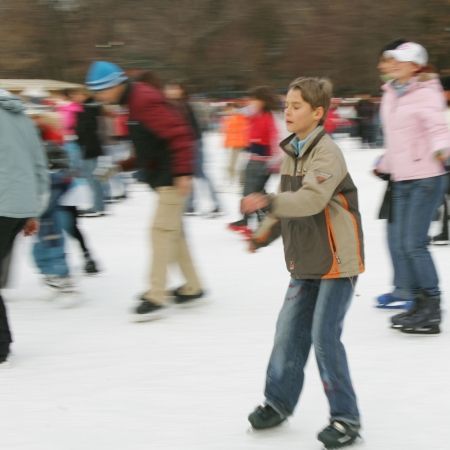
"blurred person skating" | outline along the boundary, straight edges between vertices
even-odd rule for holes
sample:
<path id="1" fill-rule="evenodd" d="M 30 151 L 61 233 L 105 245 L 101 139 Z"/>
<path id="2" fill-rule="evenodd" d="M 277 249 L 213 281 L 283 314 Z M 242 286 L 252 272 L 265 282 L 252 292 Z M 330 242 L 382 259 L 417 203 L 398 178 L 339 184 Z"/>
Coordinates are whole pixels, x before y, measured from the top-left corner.
<path id="1" fill-rule="evenodd" d="M 86 91 L 80 89 L 70 93 L 69 96 L 75 103 L 81 105 L 82 109 L 76 113 L 74 129 L 77 137 L 77 142 L 81 151 L 82 172 L 83 176 L 88 182 L 93 195 L 93 206 L 91 210 L 83 212 L 85 216 L 93 216 L 103 213 L 105 210 L 104 193 L 102 184 L 94 175 L 100 157 L 104 154 L 100 138 L 99 123 L 102 116 L 102 107 Z"/>
<path id="2" fill-rule="evenodd" d="M 99 271 L 86 245 L 84 237 L 77 223 L 77 202 L 79 181 L 78 177 L 82 170 L 81 157 L 78 146 L 64 147 L 64 135 L 53 120 L 51 113 L 44 113 L 31 110 L 26 113 L 31 116 L 40 133 L 46 152 L 51 183 L 51 194 L 49 204 L 41 219 L 41 227 L 38 234 L 38 239 L 33 248 L 33 255 L 36 263 L 44 277 L 46 284 L 66 292 L 74 291 L 75 287 L 66 258 L 64 231 L 77 240 L 83 253 L 85 273 L 91 274 Z"/>
<path id="3" fill-rule="evenodd" d="M 441 218 L 442 225 L 441 232 L 430 239 L 430 243 L 434 245 L 450 245 L 449 232 L 449 216 L 448 211 L 449 207 L 448 205 L 450 197 L 450 164 L 447 164 L 446 168 L 448 173 L 447 174 L 447 191 L 444 195 L 442 206 L 442 220 Z"/>
<path id="4" fill-rule="evenodd" d="M 80 206 L 84 204 L 82 197 L 84 192 L 82 188 L 85 186 L 86 179 L 85 178 L 86 170 L 79 146 L 64 147 L 68 157 L 68 169 L 70 177 L 70 183 L 58 202 L 56 212 L 60 217 L 62 227 L 65 232 L 77 241 L 82 252 L 84 263 L 83 268 L 86 274 L 95 274 L 99 273 L 96 261 L 93 259 L 92 254 L 87 245 L 85 236 L 79 227 L 78 220 Z"/>
<path id="5" fill-rule="evenodd" d="M 150 320 L 158 317 L 166 302 L 167 274 L 170 263 L 177 263 L 187 283 L 174 291 L 175 302 L 180 303 L 190 302 L 203 296 L 202 286 L 192 260 L 183 229 L 182 218 L 186 200 L 190 192 L 194 170 L 194 137 L 190 128 L 180 113 L 167 100 L 161 91 L 141 82 L 130 82 L 121 68 L 111 62 L 97 61 L 90 66 L 86 79 L 87 87 L 93 91 L 96 99 L 104 103 L 127 105 L 129 110 L 129 131 L 135 150 L 135 156 L 119 163 L 122 170 L 129 170 L 139 167 L 144 171 L 146 180 L 157 194 L 158 201 L 151 229 L 152 261 L 149 279 L 151 288 L 141 297 L 140 303 L 135 310 L 136 320 Z"/>
<path id="6" fill-rule="evenodd" d="M 293 414 L 303 388 L 304 370 L 312 345 L 314 349 L 318 367 L 330 408 L 330 423 L 317 436 L 326 448 L 338 448 L 353 444 L 359 435 L 360 416 L 341 337 L 345 316 L 349 307 L 358 275 L 364 271 L 362 229 L 359 211 L 357 190 L 348 171 L 341 150 L 324 130 L 323 124 L 330 102 L 332 86 L 328 80 L 313 78 L 300 78 L 293 81 L 289 87 L 285 107 L 286 128 L 293 134 L 280 143 L 285 154 L 281 166 L 281 180 L 278 194 L 270 196 L 259 193 L 252 194 L 241 200 L 244 213 L 250 213 L 268 207 L 268 215 L 250 241 L 250 251 L 267 245 L 281 235 L 283 239 L 286 266 L 291 276 L 283 305 L 278 317 L 274 344 L 267 371 L 265 390 L 265 403 L 255 409 L 248 418 L 253 428 L 259 430 L 277 426 Z"/>
<path id="7" fill-rule="evenodd" d="M 34 125 L 24 113 L 25 108 L 22 102 L 16 97 L 4 90 L 0 90 L 0 267 L 4 267 L 4 259 L 11 251 L 15 237 L 22 229 L 25 235 L 35 234 L 39 227 L 38 218 L 46 207 L 49 194 L 49 181 L 47 171 L 47 164 L 42 146 Z M 0 363 L 4 362 L 9 355 L 12 338 L 6 310 L 2 297 L 0 292 Z"/>
<path id="8" fill-rule="evenodd" d="M 74 92 L 65 91 L 60 93 L 58 101 L 55 107 L 56 111 L 60 114 L 61 120 L 61 128 L 64 139 L 64 147 L 69 154 L 77 153 L 81 155 L 81 152 L 76 131 L 77 123 L 79 114 L 83 113 L 84 109 L 82 105 L 73 99 Z M 89 209 L 85 209 L 80 213 L 87 217 L 97 217 L 104 214 L 104 205 L 102 211 L 96 211 L 93 207 Z M 91 190 L 91 195 L 94 199 L 94 206 L 96 201 L 95 190 Z M 88 182 L 90 176 L 88 173 L 86 180 Z M 78 94 L 74 94 L 78 97 Z"/>
<path id="9" fill-rule="evenodd" d="M 441 318 L 441 293 L 436 269 L 428 248 L 428 230 L 433 217 L 443 197 L 446 187 L 444 161 L 448 158 L 450 150 L 450 135 L 445 118 L 445 102 L 442 88 L 436 74 L 426 73 L 425 68 L 429 59 L 425 48 L 416 43 L 408 42 L 393 50 L 388 50 L 385 55 L 394 59 L 390 72 L 393 79 L 384 86 L 381 108 L 381 114 L 386 146 L 386 151 L 376 168 L 377 173 L 389 174 L 392 184 L 392 205 L 391 220 L 388 224 L 390 237 L 394 246 L 398 265 L 402 268 L 405 278 L 404 283 L 413 296 L 413 307 L 406 312 L 391 317 L 392 325 L 407 333 L 439 333 Z"/>
<path id="10" fill-rule="evenodd" d="M 434 245 L 450 245 L 449 232 L 449 216 L 448 212 L 450 199 L 450 160 L 446 160 L 447 178 L 447 191 L 444 197 L 442 207 L 442 225 L 441 232 L 437 235 L 432 237 L 430 242 Z M 447 122 L 450 128 L 450 91 L 446 91 L 447 103 L 447 110 L 446 114 Z"/>
<path id="11" fill-rule="evenodd" d="M 369 96 L 365 96 L 359 100 L 356 107 L 359 129 L 359 136 L 361 139 L 362 148 L 371 148 L 376 146 L 376 140 L 377 132 L 376 125 L 378 113 L 378 107 L 374 100 Z"/>
<path id="12" fill-rule="evenodd" d="M 401 264 L 397 250 L 393 229 L 390 225 L 391 220 L 390 213 L 392 202 L 391 193 L 392 195 L 392 185 L 389 174 L 383 174 L 380 178 L 385 180 L 387 184 L 382 206 L 379 216 L 380 219 L 387 219 L 387 235 L 388 247 L 392 263 L 393 271 L 393 284 L 394 288 L 392 292 L 385 293 L 377 296 L 377 307 L 391 309 L 407 309 L 411 307 L 412 303 L 412 296 L 410 291 L 407 287 L 405 270 L 405 266 Z M 381 80 L 385 83 L 393 79 L 390 74 L 392 66 L 395 62 L 394 58 L 384 53 L 394 49 L 407 42 L 402 39 L 398 39 L 389 43 L 380 50 L 377 67 L 379 71 Z M 380 118 L 379 122 L 380 128 L 378 132 L 380 136 L 378 139 L 380 143 L 384 142 Z M 378 116 L 381 116 L 379 111 Z"/>
<path id="13" fill-rule="evenodd" d="M 222 213 L 219 199 L 217 193 L 211 180 L 204 169 L 204 157 L 201 125 L 197 119 L 193 109 L 189 102 L 189 98 L 187 90 L 183 84 L 175 82 L 170 82 L 165 85 L 164 89 L 164 93 L 169 100 L 176 106 L 192 129 L 195 139 L 195 155 L 194 178 L 204 183 L 207 187 L 213 204 L 213 209 L 207 214 L 211 217 L 219 216 Z M 189 215 L 195 214 L 199 196 L 194 185 L 187 200 L 185 213 Z"/>
<path id="14" fill-rule="evenodd" d="M 260 192 L 264 194 L 265 186 L 271 174 L 277 170 L 276 143 L 278 136 L 275 120 L 272 113 L 277 107 L 277 98 L 269 87 L 265 86 L 261 86 L 253 89 L 249 94 L 250 102 L 250 114 L 248 118 L 249 124 L 249 145 L 246 149 L 249 153 L 247 165 L 245 169 L 243 195 L 244 197 L 252 193 Z M 227 225 L 232 231 L 236 231 L 247 236 L 251 233 L 249 226 L 250 214 L 244 214 L 242 218 Z M 264 211 L 256 211 L 257 222 L 261 222 L 264 216 Z"/>
<path id="15" fill-rule="evenodd" d="M 249 143 L 248 128 L 248 119 L 244 114 L 239 111 L 236 104 L 230 102 L 227 106 L 224 119 L 222 121 L 222 132 L 224 136 L 224 146 L 228 153 L 229 153 L 226 178 L 228 185 L 232 190 L 238 180 L 240 182 L 242 177 L 237 175 L 237 166 L 240 154 L 247 148 Z"/>

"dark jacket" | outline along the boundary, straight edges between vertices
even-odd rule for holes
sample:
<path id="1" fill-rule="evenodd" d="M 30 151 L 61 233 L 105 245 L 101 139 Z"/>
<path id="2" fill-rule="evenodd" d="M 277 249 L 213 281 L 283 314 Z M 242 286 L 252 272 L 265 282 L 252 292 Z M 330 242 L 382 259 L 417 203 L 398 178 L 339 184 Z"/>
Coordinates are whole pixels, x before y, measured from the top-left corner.
<path id="1" fill-rule="evenodd" d="M 323 127 L 318 127 L 311 139 L 306 144 L 301 157 L 297 159 L 291 142 L 294 136 L 290 136 L 280 144 L 286 154 L 280 170 L 281 174 L 280 193 L 273 197 L 269 213 L 255 237 L 255 245 L 263 246 L 270 242 L 279 234 L 283 237 L 286 265 L 293 278 L 302 279 L 338 278 L 355 276 L 364 271 L 364 257 L 362 228 L 358 205 L 357 190 L 348 172 L 342 152 L 329 136 L 323 133 Z"/>
<path id="2" fill-rule="evenodd" d="M 98 130 L 98 120 L 102 113 L 100 104 L 96 103 L 93 99 L 88 99 L 83 105 L 83 110 L 77 114 L 77 121 L 75 129 L 78 139 L 78 143 L 81 149 L 83 159 L 92 159 L 102 155 L 103 153 Z"/>
<path id="3" fill-rule="evenodd" d="M 121 162 L 123 170 L 129 170 L 136 166 L 143 169 L 146 181 L 154 188 L 173 185 L 173 177 L 193 175 L 194 143 L 194 137 L 190 127 L 177 109 L 168 103 L 161 91 L 144 83 L 137 82 L 129 84 L 121 102 L 128 105 L 129 113 L 129 120 L 128 124 L 130 137 L 134 145 L 136 158 Z"/>

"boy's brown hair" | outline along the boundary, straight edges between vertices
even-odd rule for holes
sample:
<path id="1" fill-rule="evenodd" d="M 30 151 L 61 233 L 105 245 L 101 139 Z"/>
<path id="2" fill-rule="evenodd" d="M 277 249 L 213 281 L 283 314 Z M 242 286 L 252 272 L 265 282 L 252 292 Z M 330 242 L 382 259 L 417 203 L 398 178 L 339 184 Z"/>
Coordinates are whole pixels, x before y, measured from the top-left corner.
<path id="1" fill-rule="evenodd" d="M 304 100 L 314 109 L 320 107 L 324 108 L 324 114 L 319 123 L 323 124 L 325 120 L 327 112 L 330 106 L 333 87 L 331 81 L 325 78 L 309 77 L 299 77 L 290 83 L 289 90 L 294 89 L 298 89 L 301 93 Z"/>

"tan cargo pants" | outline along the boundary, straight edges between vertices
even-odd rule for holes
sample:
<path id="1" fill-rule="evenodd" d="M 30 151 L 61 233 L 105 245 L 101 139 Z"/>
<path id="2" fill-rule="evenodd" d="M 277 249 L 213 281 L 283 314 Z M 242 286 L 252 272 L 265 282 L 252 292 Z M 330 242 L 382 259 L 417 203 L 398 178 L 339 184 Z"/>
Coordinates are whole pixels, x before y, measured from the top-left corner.
<path id="1" fill-rule="evenodd" d="M 189 251 L 183 230 L 182 221 L 186 198 L 174 187 L 162 187 L 156 189 L 158 197 L 158 202 L 152 226 L 151 225 L 152 260 L 150 274 L 150 290 L 143 296 L 154 303 L 161 304 L 165 303 L 167 275 L 170 264 L 177 263 L 186 281 L 182 290 L 184 294 L 198 293 L 202 288 Z"/>

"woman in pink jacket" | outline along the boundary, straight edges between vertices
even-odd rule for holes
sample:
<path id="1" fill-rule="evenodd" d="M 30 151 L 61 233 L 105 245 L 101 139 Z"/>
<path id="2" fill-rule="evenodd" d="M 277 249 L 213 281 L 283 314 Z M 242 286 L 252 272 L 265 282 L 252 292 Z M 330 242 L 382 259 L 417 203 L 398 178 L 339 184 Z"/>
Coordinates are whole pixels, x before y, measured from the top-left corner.
<path id="1" fill-rule="evenodd" d="M 386 147 L 386 151 L 377 168 L 377 172 L 388 174 L 393 183 L 392 194 L 392 216 L 388 228 L 388 238 L 394 249 L 392 257 L 398 259 L 394 262 L 402 268 L 404 286 L 409 288 L 414 298 L 413 307 L 407 312 L 391 317 L 392 327 L 399 328 L 403 332 L 420 334 L 439 333 L 441 320 L 439 283 L 436 269 L 428 249 L 428 230 L 433 216 L 443 197 L 446 185 L 444 162 L 449 155 L 450 143 L 450 134 L 445 119 L 445 101 L 442 88 L 436 74 L 424 73 L 428 58 L 425 48 L 416 43 L 408 42 L 393 50 L 387 51 L 385 55 L 395 60 L 392 66 L 391 73 L 393 80 L 385 85 L 381 108 L 381 115 Z"/>

